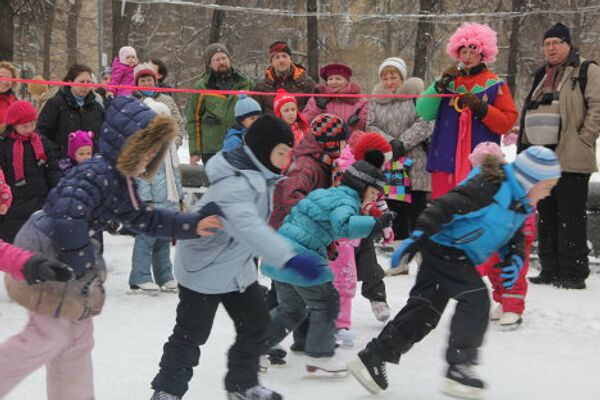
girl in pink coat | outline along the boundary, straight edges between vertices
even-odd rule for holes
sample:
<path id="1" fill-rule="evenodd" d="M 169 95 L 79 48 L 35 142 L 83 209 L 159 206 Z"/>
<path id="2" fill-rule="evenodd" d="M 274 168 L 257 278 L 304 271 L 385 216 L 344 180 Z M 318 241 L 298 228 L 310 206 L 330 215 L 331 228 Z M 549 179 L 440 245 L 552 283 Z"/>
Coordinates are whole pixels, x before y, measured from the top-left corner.
<path id="1" fill-rule="evenodd" d="M 343 119 L 345 123 L 349 126 L 352 132 L 365 129 L 367 119 L 369 103 L 365 97 L 311 97 L 307 103 L 303 111 L 303 115 L 309 123 L 319 114 L 324 113 L 333 114 Z M 315 88 L 315 93 L 330 94 L 361 94 L 362 90 L 359 84 L 351 81 L 352 74 L 352 70 L 348 65 L 336 63 L 337 64 L 328 64 L 320 69 L 320 77 L 327 82 L 324 84 L 318 84 Z"/>
<path id="2" fill-rule="evenodd" d="M 135 85 L 134 74 L 134 68 L 139 62 L 134 48 L 129 46 L 125 46 L 120 48 L 118 57 L 115 57 L 112 64 L 112 72 L 109 84 L 114 85 Z M 131 94 L 132 90 L 115 88 L 113 89 L 109 89 L 109 94 L 116 96 L 127 96 Z"/>

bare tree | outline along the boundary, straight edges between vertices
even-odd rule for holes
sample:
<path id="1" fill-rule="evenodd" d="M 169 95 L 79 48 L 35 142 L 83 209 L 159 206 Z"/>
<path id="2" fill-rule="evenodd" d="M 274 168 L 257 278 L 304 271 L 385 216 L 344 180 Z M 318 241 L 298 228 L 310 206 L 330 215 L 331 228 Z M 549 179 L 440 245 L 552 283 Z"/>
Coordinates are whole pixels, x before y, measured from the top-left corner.
<path id="1" fill-rule="evenodd" d="M 47 79 L 50 77 L 50 61 L 52 38 L 52 34 L 54 26 L 55 17 L 56 13 L 56 0 L 47 0 L 44 9 L 42 10 L 46 18 L 46 22 L 43 28 L 43 77 Z"/>
<path id="2" fill-rule="evenodd" d="M 420 18 L 417 26 L 417 30 L 414 55 L 414 61 L 413 76 L 425 79 L 426 74 L 430 63 L 433 47 L 435 26 L 432 21 L 425 18 Z M 419 0 L 419 13 L 425 15 L 434 12 L 437 4 L 439 0 Z"/>
<path id="3" fill-rule="evenodd" d="M 0 8 L 0 60 L 13 60 L 14 50 L 14 17 L 15 13 L 11 1 L 7 1 L 5 0 Z"/>
<path id="4" fill-rule="evenodd" d="M 319 76 L 318 72 L 319 68 L 319 44 L 318 21 L 317 16 L 307 16 L 307 48 L 308 72 L 312 79 L 318 82 Z M 307 0 L 307 13 L 317 13 L 317 0 Z"/>
<path id="5" fill-rule="evenodd" d="M 520 58 L 520 41 L 521 26 L 523 22 L 523 18 L 514 18 L 511 23 L 511 30 L 509 44 L 509 50 L 507 72 L 507 83 L 510 89 L 514 93 L 515 91 L 516 79 L 518 72 L 518 61 Z M 521 12 L 525 11 L 526 5 L 526 0 L 512 0 L 512 12 Z"/>
<path id="6" fill-rule="evenodd" d="M 226 15 L 225 11 L 221 10 L 217 8 L 213 12 L 209 34 L 209 43 L 220 42 L 221 34 L 225 19 Z M 223 1 L 216 1 L 216 5 L 221 5 Z"/>
<path id="7" fill-rule="evenodd" d="M 113 36 L 113 57 L 117 55 L 120 48 L 127 45 L 128 41 L 134 8 L 134 3 L 125 3 L 122 16 L 121 0 L 112 0 L 112 8 L 113 24 L 112 28 Z"/>
<path id="8" fill-rule="evenodd" d="M 78 61 L 79 50 L 78 45 L 78 24 L 82 6 L 83 4 L 83 0 L 67 0 L 68 12 L 66 30 L 67 58 L 67 68 Z"/>

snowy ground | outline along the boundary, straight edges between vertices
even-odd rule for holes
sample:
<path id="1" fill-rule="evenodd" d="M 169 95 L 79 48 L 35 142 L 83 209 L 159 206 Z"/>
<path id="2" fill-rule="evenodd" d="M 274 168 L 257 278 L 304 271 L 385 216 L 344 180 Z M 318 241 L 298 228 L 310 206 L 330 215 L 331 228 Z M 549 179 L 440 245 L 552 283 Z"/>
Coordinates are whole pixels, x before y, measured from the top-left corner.
<path id="1" fill-rule="evenodd" d="M 481 374 L 489 383 L 488 399 L 522 399 L 535 400 L 564 399 L 597 400 L 600 395 L 600 306 L 600 275 L 594 274 L 588 281 L 588 290 L 570 291 L 546 287 L 531 286 L 524 326 L 519 331 L 503 332 L 491 324 L 482 353 Z M 103 314 L 95 319 L 96 346 L 94 351 L 95 375 L 97 399 L 148 399 L 151 393 L 149 383 L 156 372 L 162 346 L 171 331 L 175 316 L 176 294 L 163 294 L 155 298 L 126 295 L 132 243 L 131 238 L 105 236 L 109 276 L 107 284 L 108 298 Z M 384 393 L 373 398 L 351 378 L 335 380 L 307 378 L 301 357 L 290 354 L 287 366 L 271 370 L 261 378 L 264 384 L 281 392 L 287 400 L 322 399 L 445 399 L 438 391 L 444 367 L 443 357 L 451 312 L 447 310 L 438 328 L 408 353 L 398 366 L 390 365 L 387 372 L 392 386 Z M 233 327 L 224 310 L 219 310 L 212 335 L 202 350 L 202 355 L 186 399 L 225 399 L 222 384 L 226 361 L 225 354 L 233 339 Z M 354 330 L 358 337 L 355 349 L 338 351 L 341 358 L 350 359 L 382 326 L 372 315 L 367 301 L 358 296 L 354 303 Z M 26 311 L 9 301 L 2 286 L 0 290 L 0 341 L 19 331 L 26 321 Z M 44 371 L 40 370 L 32 375 L 13 391 L 5 400 L 45 399 Z M 387 282 L 389 301 L 396 312 L 405 302 L 415 274 L 413 269 L 410 276 L 389 278 Z M 386 266 L 388 259 L 381 258 Z"/>

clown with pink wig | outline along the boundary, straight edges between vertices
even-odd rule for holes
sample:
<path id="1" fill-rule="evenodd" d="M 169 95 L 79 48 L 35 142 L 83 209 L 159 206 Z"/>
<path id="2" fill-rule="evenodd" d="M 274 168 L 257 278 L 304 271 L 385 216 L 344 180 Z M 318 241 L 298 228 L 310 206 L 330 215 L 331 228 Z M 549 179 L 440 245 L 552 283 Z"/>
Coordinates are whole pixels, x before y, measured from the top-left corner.
<path id="1" fill-rule="evenodd" d="M 435 80 L 426 90 L 424 94 L 453 94 L 458 96 L 450 97 L 422 97 L 416 103 L 417 112 L 424 120 L 436 120 L 431 139 L 426 169 L 431 173 L 431 194 L 432 200 L 444 195 L 465 178 L 471 169 L 469 155 L 479 143 L 489 141 L 500 144 L 501 135 L 508 133 L 516 121 L 518 114 L 508 85 L 488 68 L 486 64 L 494 62 L 498 53 L 497 34 L 487 25 L 475 23 L 467 23 L 459 27 L 450 38 L 446 49 L 449 56 L 456 60 L 457 64 L 445 70 L 439 79 Z"/>

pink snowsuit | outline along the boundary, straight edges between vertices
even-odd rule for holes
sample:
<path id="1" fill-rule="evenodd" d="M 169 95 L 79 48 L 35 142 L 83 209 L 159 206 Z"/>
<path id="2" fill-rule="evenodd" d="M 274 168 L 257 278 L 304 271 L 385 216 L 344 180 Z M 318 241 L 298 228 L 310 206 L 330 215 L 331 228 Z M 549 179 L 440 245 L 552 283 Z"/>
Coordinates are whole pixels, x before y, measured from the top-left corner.
<path id="1" fill-rule="evenodd" d="M 499 276 L 502 272 L 502 268 L 496 268 L 496 265 L 501 262 L 499 255 L 496 253 L 486 262 L 476 267 L 482 276 L 488 276 L 493 288 L 493 300 L 502 305 L 503 312 L 513 312 L 518 314 L 522 314 L 525 308 L 525 298 L 528 286 L 526 276 L 528 272 L 531 249 L 533 241 L 536 239 L 536 213 L 534 212 L 529 217 L 524 224 L 523 231 L 525 238 L 525 254 L 524 265 L 513 288 L 507 291 L 502 285 L 504 279 Z"/>
<path id="2" fill-rule="evenodd" d="M 119 61 L 119 57 L 115 57 L 112 64 L 112 68 L 111 79 L 109 84 L 118 85 L 135 85 L 134 74 L 134 70 L 135 66 L 130 66 Z M 115 97 L 116 96 L 127 96 L 131 94 L 133 90 L 113 88 L 115 89 L 109 89 L 108 91 L 113 93 Z"/>

